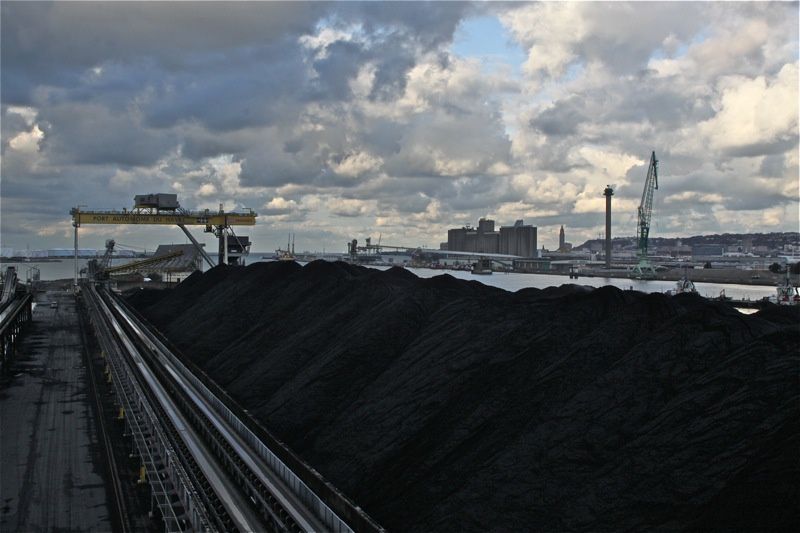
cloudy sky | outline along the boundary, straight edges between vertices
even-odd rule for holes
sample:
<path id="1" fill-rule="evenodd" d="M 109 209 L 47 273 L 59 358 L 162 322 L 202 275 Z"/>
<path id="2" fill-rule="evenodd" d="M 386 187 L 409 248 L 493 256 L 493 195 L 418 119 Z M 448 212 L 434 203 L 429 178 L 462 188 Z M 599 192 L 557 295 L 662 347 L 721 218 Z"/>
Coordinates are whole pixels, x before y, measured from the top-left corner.
<path id="1" fill-rule="evenodd" d="M 655 150 L 660 163 L 652 236 L 670 236 L 725 232 L 798 231 L 798 3 L 789 3 L 251 3 L 56 3 L 2 2 L 2 246 L 71 247 L 70 207 L 129 208 L 136 193 L 175 192 L 186 208 L 251 208 L 259 213 L 258 225 L 249 232 L 257 250 L 273 250 L 295 232 L 298 249 L 344 251 L 347 239 L 381 235 L 385 244 L 438 246 L 448 227 L 472 223 L 484 215 L 506 225 L 519 218 L 539 227 L 539 244 L 554 248 L 561 223 L 574 244 L 598 235 L 603 229 L 603 187 L 616 184 L 614 233 L 632 236 L 650 152 Z M 178 229 L 98 226 L 81 229 L 81 245 L 102 248 L 105 237 L 138 246 L 185 241 Z"/>

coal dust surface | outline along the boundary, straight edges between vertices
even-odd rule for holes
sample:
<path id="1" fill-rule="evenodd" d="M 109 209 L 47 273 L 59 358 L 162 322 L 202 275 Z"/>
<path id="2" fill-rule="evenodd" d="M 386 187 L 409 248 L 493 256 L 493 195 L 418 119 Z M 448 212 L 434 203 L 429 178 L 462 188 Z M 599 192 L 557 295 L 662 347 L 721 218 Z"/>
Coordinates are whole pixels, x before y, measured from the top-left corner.
<path id="1" fill-rule="evenodd" d="M 800 525 L 800 309 L 775 307 L 747 316 L 725 304 L 690 295 L 670 296 L 572 285 L 512 293 L 445 275 L 424 280 L 396 267 L 385 271 L 318 261 L 302 267 L 292 262 L 257 263 L 247 267 L 220 267 L 193 275 L 171 291 L 138 291 L 129 300 L 161 331 L 266 426 L 385 527 L 393 531 L 740 530 L 796 530 Z"/>

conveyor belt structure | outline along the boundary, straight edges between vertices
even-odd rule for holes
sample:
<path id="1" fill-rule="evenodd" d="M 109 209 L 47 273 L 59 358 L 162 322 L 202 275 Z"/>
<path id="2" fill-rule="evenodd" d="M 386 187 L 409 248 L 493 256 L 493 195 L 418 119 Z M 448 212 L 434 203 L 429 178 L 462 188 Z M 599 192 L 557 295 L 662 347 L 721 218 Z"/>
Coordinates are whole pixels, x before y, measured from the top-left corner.
<path id="1" fill-rule="evenodd" d="M 154 504 L 158 506 L 167 531 L 376 531 L 382 528 L 270 434 L 179 353 L 167 346 L 168 342 L 115 295 L 100 286 L 86 284 L 83 290 L 92 321 L 107 364 L 107 374 L 113 383 L 117 401 L 151 487 Z"/>

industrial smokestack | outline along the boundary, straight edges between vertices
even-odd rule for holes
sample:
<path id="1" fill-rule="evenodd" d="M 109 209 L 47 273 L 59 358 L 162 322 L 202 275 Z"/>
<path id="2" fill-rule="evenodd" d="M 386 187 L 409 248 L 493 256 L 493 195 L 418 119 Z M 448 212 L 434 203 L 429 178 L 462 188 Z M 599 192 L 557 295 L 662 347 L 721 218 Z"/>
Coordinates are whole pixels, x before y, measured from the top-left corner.
<path id="1" fill-rule="evenodd" d="M 605 249 L 605 260 L 607 269 L 611 269 L 611 252 L 612 248 L 611 239 L 611 198 L 613 195 L 613 188 L 608 184 L 603 193 L 606 198 L 606 226 Z"/>

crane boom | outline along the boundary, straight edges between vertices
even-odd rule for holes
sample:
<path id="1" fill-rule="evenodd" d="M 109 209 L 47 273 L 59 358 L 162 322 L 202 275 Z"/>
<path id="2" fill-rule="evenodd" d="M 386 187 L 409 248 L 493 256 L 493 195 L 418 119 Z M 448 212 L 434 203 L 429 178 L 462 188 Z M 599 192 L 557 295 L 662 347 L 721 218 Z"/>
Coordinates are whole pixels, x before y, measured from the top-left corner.
<path id="1" fill-rule="evenodd" d="M 112 256 L 116 242 L 112 239 L 108 239 L 105 244 L 106 248 L 104 254 L 101 259 L 99 263 L 99 269 L 102 271 L 106 269 L 110 266 Z"/>
<path id="2" fill-rule="evenodd" d="M 104 271 L 108 274 L 113 274 L 131 271 L 147 266 L 151 266 L 183 255 L 185 253 L 181 250 L 171 252 L 157 256 L 155 256 L 132 262 L 108 268 Z"/>
<path id="3" fill-rule="evenodd" d="M 651 157 L 640 205 L 638 208 L 638 253 L 641 258 L 646 258 L 647 256 L 649 233 L 652 214 L 653 197 L 654 191 L 658 189 L 658 174 L 657 169 L 658 161 L 653 150 Z"/>
<path id="4" fill-rule="evenodd" d="M 637 251 L 639 261 L 632 271 L 631 276 L 636 279 L 654 279 L 656 274 L 655 268 L 648 262 L 648 244 L 650 227 L 652 215 L 653 199 L 654 191 L 658 189 L 658 161 L 653 150 L 651 157 L 640 204 L 638 208 L 638 215 L 637 230 L 638 234 Z"/>

